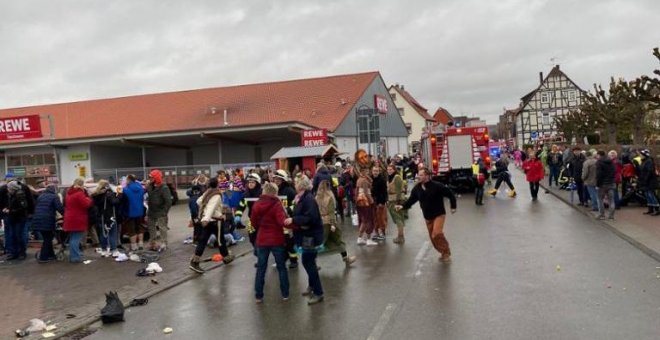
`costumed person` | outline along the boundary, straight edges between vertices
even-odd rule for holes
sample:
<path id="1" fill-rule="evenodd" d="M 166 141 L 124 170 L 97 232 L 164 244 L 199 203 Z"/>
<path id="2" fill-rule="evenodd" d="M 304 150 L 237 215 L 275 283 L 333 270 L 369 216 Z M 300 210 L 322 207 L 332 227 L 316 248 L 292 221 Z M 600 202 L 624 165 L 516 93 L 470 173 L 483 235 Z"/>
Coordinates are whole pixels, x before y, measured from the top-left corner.
<path id="1" fill-rule="evenodd" d="M 263 185 L 262 195 L 252 206 L 252 212 L 250 217 L 251 225 L 259 230 L 256 241 L 257 253 L 258 260 L 255 281 L 255 293 L 256 303 L 259 304 L 263 302 L 264 295 L 265 277 L 267 269 L 269 256 L 271 252 L 275 260 L 279 276 L 281 297 L 282 301 L 288 301 L 289 297 L 289 284 L 288 273 L 285 265 L 287 257 L 285 234 L 282 232 L 283 228 L 291 228 L 291 226 L 285 226 L 286 214 L 278 197 L 278 187 L 273 183 L 268 182 Z"/>
<path id="2" fill-rule="evenodd" d="M 286 196 L 286 202 L 283 204 L 286 210 L 287 216 L 292 216 L 293 212 L 293 204 L 296 194 L 295 189 L 291 186 L 289 177 L 285 169 L 278 169 L 273 176 L 273 181 L 278 187 L 278 191 L 277 196 Z M 283 231 L 285 235 L 287 254 L 288 252 L 289 268 L 298 268 L 298 255 L 295 249 L 295 241 L 293 237 L 293 232 L 288 228 L 284 228 Z"/>
<path id="3" fill-rule="evenodd" d="M 225 215 L 223 211 L 222 199 L 222 195 L 218 187 L 218 178 L 211 178 L 208 184 L 208 188 L 201 197 L 198 198 L 197 203 L 199 207 L 199 218 L 202 228 L 202 234 L 196 245 L 194 254 L 190 261 L 189 268 L 197 273 L 202 274 L 206 271 L 200 267 L 201 258 L 211 235 L 215 235 L 216 239 L 220 240 L 219 251 L 223 258 L 223 262 L 227 264 L 231 263 L 235 258 L 229 254 L 226 243 L 219 230 L 219 222 L 225 219 Z"/>
<path id="4" fill-rule="evenodd" d="M 296 240 L 296 245 L 302 249 L 302 264 L 308 276 L 308 287 L 302 296 L 309 296 L 308 305 L 318 304 L 324 300 L 324 294 L 316 262 L 318 247 L 323 244 L 323 225 L 318 206 L 311 191 L 313 186 L 309 179 L 304 175 L 296 185 L 297 194 L 294 201 L 295 207 L 292 217 L 286 219 L 285 225 L 289 225 L 294 224 L 294 236 Z"/>
<path id="5" fill-rule="evenodd" d="M 512 183 L 510 178 L 510 174 L 508 170 L 508 158 L 504 155 L 497 160 L 495 165 L 496 167 L 496 172 L 498 177 L 495 184 L 495 187 L 488 192 L 490 195 L 495 196 L 497 193 L 502 182 L 505 182 L 508 186 L 510 190 L 508 194 L 509 197 L 515 197 L 516 195 L 515 189 Z"/>
<path id="6" fill-rule="evenodd" d="M 431 241 L 434 247 L 441 255 L 439 259 L 442 263 L 447 263 L 451 262 L 451 253 L 449 245 L 444 233 L 444 226 L 446 214 L 444 203 L 444 198 L 450 199 L 451 214 L 455 213 L 457 207 L 456 198 L 449 188 L 441 183 L 431 180 L 431 174 L 428 169 L 424 168 L 418 172 L 419 181 L 412 190 L 409 198 L 404 204 L 395 206 L 397 210 L 408 209 L 412 207 L 415 203 L 419 202 L 421 207 Z"/>
<path id="7" fill-rule="evenodd" d="M 251 225 L 250 221 L 251 207 L 262 194 L 261 183 L 261 177 L 255 173 L 250 173 L 247 177 L 247 188 L 243 195 L 243 198 L 236 211 L 234 219 L 236 223 L 241 223 L 241 222 L 245 213 L 247 218 L 243 224 L 246 226 L 248 233 L 248 238 L 254 249 L 253 252 L 254 256 L 257 256 L 256 249 L 256 243 L 257 230 Z M 247 209 L 247 215 L 245 212 Z"/>
<path id="8" fill-rule="evenodd" d="M 358 216 L 359 229 L 359 233 L 357 241 L 357 245 L 363 245 L 374 246 L 379 244 L 371 239 L 371 235 L 375 229 L 374 212 L 374 200 L 371 194 L 372 183 L 372 179 L 369 173 L 369 168 L 363 166 L 360 170 L 360 176 L 357 181 L 356 186 L 356 208 Z"/>
<path id="9" fill-rule="evenodd" d="M 538 193 L 540 185 L 540 181 L 544 178 L 544 167 L 541 161 L 534 152 L 529 152 L 529 158 L 523 162 L 522 167 L 526 175 L 526 179 L 529 183 L 531 196 L 533 201 L 537 201 L 538 197 Z"/>
<path id="10" fill-rule="evenodd" d="M 397 237 L 393 239 L 393 242 L 397 244 L 401 244 L 405 243 L 404 231 L 405 223 L 405 219 L 402 211 L 396 210 L 395 206 L 398 204 L 402 204 L 405 202 L 404 185 L 404 181 L 399 173 L 397 173 L 395 165 L 391 164 L 387 168 L 388 179 L 387 186 L 388 199 L 387 206 L 391 217 L 397 228 Z"/>
<path id="11" fill-rule="evenodd" d="M 346 249 L 346 245 L 342 237 L 342 228 L 337 224 L 336 211 L 336 200 L 330 188 L 330 184 L 326 179 L 320 182 L 315 198 L 319 208 L 324 230 L 324 239 L 323 243 L 326 251 L 330 252 L 335 251 L 339 252 L 347 267 L 356 261 L 356 256 L 348 256 Z"/>

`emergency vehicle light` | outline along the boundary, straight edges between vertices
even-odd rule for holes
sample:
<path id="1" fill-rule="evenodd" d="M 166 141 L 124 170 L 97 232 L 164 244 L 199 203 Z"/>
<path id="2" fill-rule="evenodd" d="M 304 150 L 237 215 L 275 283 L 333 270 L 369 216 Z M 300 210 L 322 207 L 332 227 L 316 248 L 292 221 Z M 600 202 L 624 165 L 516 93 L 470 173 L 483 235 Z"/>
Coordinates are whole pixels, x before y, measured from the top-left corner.
<path id="1" fill-rule="evenodd" d="M 434 166 L 437 165 L 438 161 L 437 163 L 437 159 L 433 159 L 432 162 Z"/>
<path id="2" fill-rule="evenodd" d="M 461 133 L 462 131 L 461 127 L 460 129 L 459 127 L 456 131 L 458 132 L 456 133 Z"/>
<path id="3" fill-rule="evenodd" d="M 489 140 L 489 136 L 487 133 L 483 135 L 484 140 L 487 141 Z"/>
<path id="4" fill-rule="evenodd" d="M 431 138 L 431 143 L 436 143 L 436 138 L 437 137 L 433 136 Z"/>

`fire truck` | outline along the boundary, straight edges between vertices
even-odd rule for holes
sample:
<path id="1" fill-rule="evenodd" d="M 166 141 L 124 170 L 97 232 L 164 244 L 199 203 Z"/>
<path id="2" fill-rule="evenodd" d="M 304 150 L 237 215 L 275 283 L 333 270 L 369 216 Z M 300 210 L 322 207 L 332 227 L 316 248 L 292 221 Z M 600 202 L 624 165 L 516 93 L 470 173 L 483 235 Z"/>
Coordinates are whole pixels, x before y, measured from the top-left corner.
<path id="1" fill-rule="evenodd" d="M 479 157 L 483 160 L 487 169 L 490 169 L 491 158 L 489 154 L 489 138 L 487 126 L 469 127 L 460 127 L 446 126 L 438 124 L 425 129 L 420 142 L 423 161 L 432 172 L 434 179 L 445 183 L 457 191 L 470 191 L 474 189 L 474 183 L 472 171 L 472 165 Z"/>

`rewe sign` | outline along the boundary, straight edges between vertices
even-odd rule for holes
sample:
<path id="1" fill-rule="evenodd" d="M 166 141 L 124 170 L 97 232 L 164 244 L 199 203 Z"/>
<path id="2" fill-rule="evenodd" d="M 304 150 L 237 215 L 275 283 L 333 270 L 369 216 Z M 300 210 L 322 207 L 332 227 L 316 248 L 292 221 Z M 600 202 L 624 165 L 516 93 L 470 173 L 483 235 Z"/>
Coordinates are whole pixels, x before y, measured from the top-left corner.
<path id="1" fill-rule="evenodd" d="M 302 130 L 302 146 L 322 146 L 327 144 L 328 142 L 327 129 L 316 129 L 312 130 Z"/>
<path id="2" fill-rule="evenodd" d="M 33 115 L 27 116 L 0 118 L 0 140 L 16 140 L 32 138 L 38 138 L 42 137 L 40 122 L 40 117 L 37 115 Z"/>

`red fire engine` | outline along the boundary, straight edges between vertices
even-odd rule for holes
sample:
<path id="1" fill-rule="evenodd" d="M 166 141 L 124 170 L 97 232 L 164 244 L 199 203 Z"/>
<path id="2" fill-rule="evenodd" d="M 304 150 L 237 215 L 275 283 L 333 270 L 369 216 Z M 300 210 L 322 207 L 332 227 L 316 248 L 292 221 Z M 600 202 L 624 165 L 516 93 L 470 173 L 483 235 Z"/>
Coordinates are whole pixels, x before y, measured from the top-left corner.
<path id="1" fill-rule="evenodd" d="M 487 126 L 471 127 L 446 127 L 442 125 L 434 125 L 423 132 L 421 140 L 422 157 L 436 179 L 446 183 L 458 190 L 472 190 L 474 186 L 472 171 L 472 165 L 479 157 L 483 160 L 487 168 L 490 169 L 491 159 L 488 152 L 489 138 Z"/>

